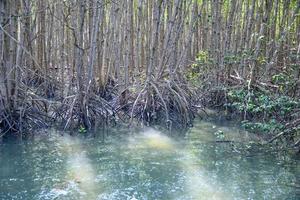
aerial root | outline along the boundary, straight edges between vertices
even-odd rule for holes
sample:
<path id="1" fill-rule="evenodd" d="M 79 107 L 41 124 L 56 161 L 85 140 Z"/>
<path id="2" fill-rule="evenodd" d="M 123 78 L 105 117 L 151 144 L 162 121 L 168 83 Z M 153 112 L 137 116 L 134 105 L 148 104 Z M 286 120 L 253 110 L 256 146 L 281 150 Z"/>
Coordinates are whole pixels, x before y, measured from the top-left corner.
<path id="1" fill-rule="evenodd" d="M 82 102 L 79 100 L 78 95 L 73 95 L 64 99 L 63 103 L 57 109 L 55 112 L 56 117 L 59 121 L 63 122 L 64 130 L 71 127 L 75 128 L 84 124 L 82 117 L 83 112 L 87 113 L 88 120 L 92 128 L 93 127 L 100 122 L 100 124 L 104 122 L 108 122 L 113 119 L 115 115 L 115 111 L 111 105 L 104 99 L 96 95 L 90 94 L 89 100 L 86 104 L 82 106 Z M 85 109 L 86 110 L 82 110 L 82 108 Z"/>
<path id="2" fill-rule="evenodd" d="M 179 126 L 182 128 L 188 127 L 192 120 L 194 115 L 194 110 L 191 103 L 192 99 L 189 95 L 188 90 L 182 88 L 175 82 L 166 81 L 158 84 L 152 81 L 147 80 L 142 88 L 136 95 L 133 102 L 134 102 L 131 108 L 131 124 L 134 118 L 143 123 L 151 124 L 155 124 L 164 119 L 165 123 L 161 124 L 169 127 L 175 124 L 175 126 Z"/>
<path id="3" fill-rule="evenodd" d="M 19 107 L 17 108 L 4 107 L 3 103 L 0 110 L 0 120 L 1 132 L 0 137 L 1 137 L 10 132 L 14 133 L 17 135 L 22 135 L 23 132 L 29 132 L 34 129 L 46 128 L 50 126 L 50 125 L 53 120 L 47 113 L 47 109 L 44 105 L 46 104 L 45 99 L 41 98 L 33 98 L 32 94 L 28 95 L 25 99 L 25 95 L 21 91 L 19 99 L 21 102 Z M 33 96 L 36 97 L 36 95 Z"/>

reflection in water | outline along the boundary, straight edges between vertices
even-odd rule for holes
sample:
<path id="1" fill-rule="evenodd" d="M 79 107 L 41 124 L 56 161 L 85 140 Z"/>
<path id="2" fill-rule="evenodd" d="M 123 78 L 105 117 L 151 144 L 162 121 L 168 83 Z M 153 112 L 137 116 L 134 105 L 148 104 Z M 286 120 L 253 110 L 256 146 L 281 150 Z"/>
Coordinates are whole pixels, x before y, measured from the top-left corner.
<path id="1" fill-rule="evenodd" d="M 236 128 L 208 122 L 198 121 L 184 138 L 171 138 L 158 131 L 149 128 L 139 133 L 129 134 L 120 133 L 120 130 L 111 130 L 110 136 L 103 141 L 96 139 L 86 139 L 75 137 L 63 136 L 53 133 L 50 138 L 42 138 L 17 144 L 11 143 L 0 145 L 0 199 L 37 199 L 46 200 L 50 199 L 69 200 L 85 199 L 90 200 L 133 200 L 164 199 L 168 200 L 245 199 L 299 199 L 299 190 L 289 185 L 298 185 L 300 171 L 299 158 L 294 157 L 287 153 L 276 152 L 269 148 L 256 146 L 248 141 L 253 139 Z M 215 141 L 221 139 L 214 133 L 220 130 L 224 133 L 225 140 L 236 141 L 233 143 L 216 143 Z"/>
<path id="2" fill-rule="evenodd" d="M 185 159 L 183 159 L 181 164 L 183 169 L 186 173 L 187 178 L 186 179 L 186 184 L 187 190 L 191 199 L 205 199 L 220 200 L 231 199 L 222 191 L 220 191 L 220 187 L 216 185 L 212 186 L 208 177 L 204 175 L 204 169 L 198 164 L 197 164 L 193 162 L 197 159 L 196 158 L 191 152 L 185 152 Z"/>
<path id="3" fill-rule="evenodd" d="M 186 175 L 186 181 L 185 186 L 188 192 L 187 196 L 188 196 L 192 199 L 210 199 L 215 200 L 228 199 L 225 194 L 217 190 L 218 187 L 214 188 L 214 187 L 210 185 L 208 177 L 203 174 L 203 170 L 198 164 L 193 161 L 198 159 L 194 156 L 193 152 L 185 149 L 180 152 L 182 159 L 178 160 L 178 164 L 182 169 L 182 170 Z M 133 146 L 141 146 L 144 148 L 153 149 L 161 151 L 166 150 L 173 151 L 174 154 L 180 148 L 174 140 L 158 131 L 151 128 L 147 128 L 146 130 L 141 133 L 142 140 L 134 141 L 137 142 Z M 135 140 L 131 138 L 131 141 Z M 132 143 L 129 145 L 132 146 Z"/>
<path id="4" fill-rule="evenodd" d="M 67 155 L 67 163 L 66 168 L 67 174 L 65 178 L 65 185 L 63 185 L 63 188 L 55 188 L 50 191 L 56 193 L 63 196 L 68 194 L 69 190 L 72 190 L 77 192 L 86 199 L 96 199 L 97 195 L 100 191 L 97 191 L 95 181 L 96 174 L 93 167 L 90 162 L 90 161 L 87 157 L 86 152 L 83 148 L 81 142 L 78 138 L 67 135 L 62 137 L 58 140 L 58 144 L 63 152 Z"/>
<path id="5" fill-rule="evenodd" d="M 155 130 L 151 128 L 147 128 L 145 131 L 141 132 L 138 136 L 136 135 L 127 139 L 129 140 L 128 147 L 131 148 L 146 148 L 160 150 L 174 150 L 175 147 L 173 142 L 170 138 L 165 135 L 164 135 L 158 131 Z"/>

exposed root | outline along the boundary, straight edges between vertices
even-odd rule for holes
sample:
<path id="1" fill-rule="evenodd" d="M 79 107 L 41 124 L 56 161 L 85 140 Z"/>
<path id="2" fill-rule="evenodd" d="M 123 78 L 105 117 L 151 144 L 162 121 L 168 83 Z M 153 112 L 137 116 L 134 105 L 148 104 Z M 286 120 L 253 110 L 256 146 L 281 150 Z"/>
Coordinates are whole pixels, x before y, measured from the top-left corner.
<path id="1" fill-rule="evenodd" d="M 10 108 L 3 106 L 3 100 L 1 104 L 0 117 L 0 122 L 1 132 L 0 137 L 2 137 L 6 134 L 10 132 L 14 133 L 14 134 L 22 136 L 23 133 L 28 133 L 33 130 L 43 128 L 49 127 L 53 120 L 47 113 L 47 109 L 45 105 L 46 100 L 42 98 L 37 99 L 35 95 L 29 94 L 26 99 L 24 96 L 23 98 L 19 97 L 22 101 L 19 107 L 13 110 Z"/>
<path id="2" fill-rule="evenodd" d="M 131 108 L 131 124 L 134 118 L 139 121 L 148 125 L 153 124 L 160 124 L 170 128 L 173 126 L 178 126 L 181 128 L 185 128 L 189 126 L 191 122 L 194 117 L 194 110 L 192 104 L 192 100 L 191 95 L 187 89 L 183 89 L 175 82 L 166 81 L 158 83 L 149 80 L 144 83 L 142 88 L 136 95 L 133 99 L 133 104 Z"/>
<path id="3" fill-rule="evenodd" d="M 64 125 L 64 129 L 75 128 L 83 124 L 82 117 L 81 103 L 79 100 L 78 95 L 73 95 L 64 99 L 63 103 L 55 111 L 55 117 L 57 121 L 61 121 Z M 88 105 L 85 105 L 85 111 L 87 114 L 89 122 L 92 128 L 99 124 L 106 123 L 114 119 L 115 112 L 112 106 L 104 99 L 94 94 L 90 96 Z"/>
<path id="4" fill-rule="evenodd" d="M 62 125 L 62 129 L 77 129 L 82 126 L 89 130 L 96 127 L 111 124 L 121 120 L 122 122 L 133 124 L 134 119 L 138 122 L 149 125 L 157 124 L 170 128 L 186 128 L 191 125 L 197 107 L 193 106 L 193 95 L 186 85 L 177 83 L 176 81 L 164 81 L 156 82 L 147 79 L 138 92 L 132 92 L 127 88 L 118 96 L 116 86 L 106 87 L 100 92 L 94 84 L 88 94 L 77 92 L 76 86 L 72 86 L 68 92 L 70 95 L 64 98 L 60 88 L 67 87 L 56 80 L 46 79 L 42 76 L 35 75 L 28 72 L 28 78 L 20 81 L 16 101 L 11 108 L 7 103 L 5 104 L 4 97 L 1 97 L 0 112 L 0 137 L 10 132 L 20 135 L 31 132 L 36 129 L 45 128 L 55 125 Z"/>

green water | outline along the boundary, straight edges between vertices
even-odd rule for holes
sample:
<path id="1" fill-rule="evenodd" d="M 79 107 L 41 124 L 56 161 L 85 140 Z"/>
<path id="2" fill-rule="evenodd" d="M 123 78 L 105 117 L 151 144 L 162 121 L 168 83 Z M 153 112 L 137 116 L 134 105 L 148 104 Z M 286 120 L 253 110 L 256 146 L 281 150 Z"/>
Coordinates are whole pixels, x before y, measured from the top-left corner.
<path id="1" fill-rule="evenodd" d="M 296 199 L 300 199 L 299 183 L 300 173 L 299 158 L 287 152 L 280 152 L 273 150 L 269 147 L 261 147 L 250 142 L 257 139 L 228 124 L 216 124 L 211 122 L 197 121 L 194 127 L 183 137 L 172 137 L 150 128 L 130 134 L 127 130 L 110 130 L 104 140 L 102 136 L 91 138 L 60 136 L 58 132 L 52 131 L 50 136 L 36 137 L 32 140 L 19 142 L 7 142 L 0 145 L 0 199 L 26 199 L 30 200 L 39 199 L 43 200 L 52 199 L 86 199 L 137 200 L 172 199 L 200 199 Z M 215 142 L 223 140 L 235 140 L 235 142 Z"/>

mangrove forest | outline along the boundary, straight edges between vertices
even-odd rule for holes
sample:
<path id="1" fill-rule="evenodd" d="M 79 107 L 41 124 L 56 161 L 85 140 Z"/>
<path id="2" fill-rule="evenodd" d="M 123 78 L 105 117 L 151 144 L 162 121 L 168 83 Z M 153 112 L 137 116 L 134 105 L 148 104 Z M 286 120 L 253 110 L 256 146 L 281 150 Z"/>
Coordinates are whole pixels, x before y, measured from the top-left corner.
<path id="1" fill-rule="evenodd" d="M 0 0 L 0 199 L 87 199 L 135 200 L 160 199 L 204 200 L 215 199 L 300 199 L 300 0 Z"/>

